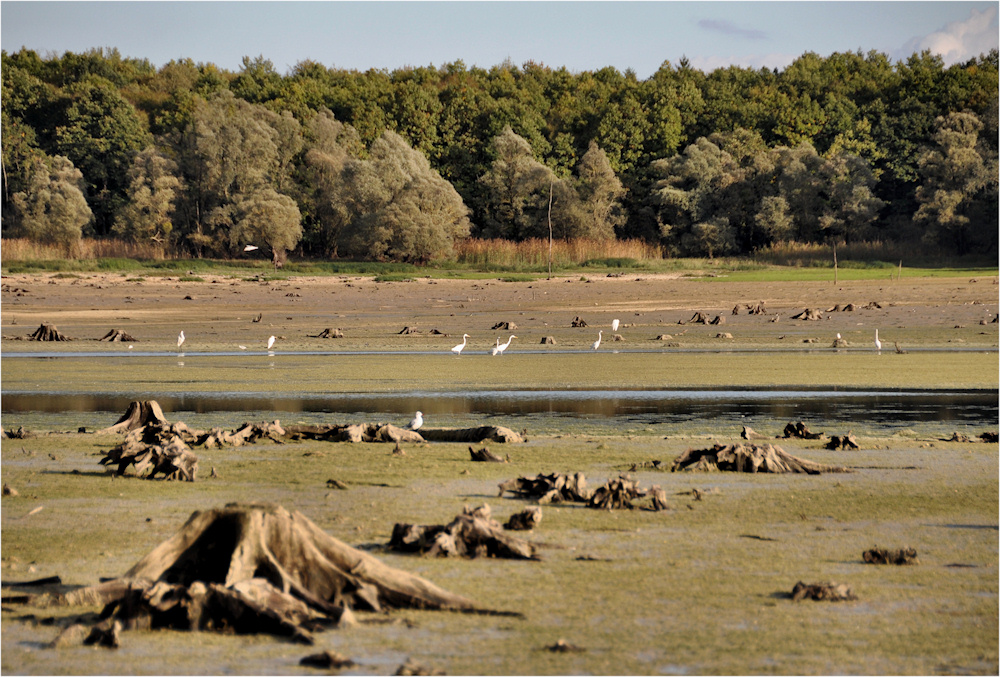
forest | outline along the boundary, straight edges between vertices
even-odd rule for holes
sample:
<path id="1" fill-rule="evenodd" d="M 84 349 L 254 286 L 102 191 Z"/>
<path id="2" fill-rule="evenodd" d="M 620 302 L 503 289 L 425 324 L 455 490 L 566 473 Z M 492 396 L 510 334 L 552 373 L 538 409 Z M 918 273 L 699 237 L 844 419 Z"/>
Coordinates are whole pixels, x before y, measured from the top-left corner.
<path id="1" fill-rule="evenodd" d="M 3 236 L 57 245 L 71 258 L 82 237 L 152 244 L 163 256 L 228 258 L 254 245 L 280 263 L 287 257 L 423 263 L 453 258 L 455 244 L 469 238 L 639 240 L 656 245 L 667 257 L 748 255 L 784 243 L 897 242 L 945 255 L 996 255 L 998 248 L 998 52 L 946 67 L 940 57 L 924 52 L 895 63 L 880 52 L 805 53 L 783 70 L 730 67 L 703 73 L 686 62 L 665 62 L 648 80 L 611 68 L 576 73 L 531 62 L 471 68 L 462 63 L 359 72 L 302 61 L 283 75 L 265 57 L 245 57 L 237 73 L 181 59 L 159 67 L 108 48 L 42 57 L 28 49 L 2 54 Z"/>

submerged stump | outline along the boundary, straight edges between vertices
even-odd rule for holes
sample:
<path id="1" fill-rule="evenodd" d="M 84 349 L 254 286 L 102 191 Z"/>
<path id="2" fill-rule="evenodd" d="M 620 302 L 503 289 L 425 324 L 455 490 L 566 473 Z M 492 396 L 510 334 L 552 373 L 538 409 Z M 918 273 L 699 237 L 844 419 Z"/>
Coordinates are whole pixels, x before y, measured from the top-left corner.
<path id="1" fill-rule="evenodd" d="M 35 331 L 28 336 L 28 340 L 41 341 L 71 341 L 72 339 L 62 334 L 54 325 L 46 323 L 42 323 Z"/>
<path id="2" fill-rule="evenodd" d="M 506 534 L 500 524 L 492 519 L 490 507 L 485 504 L 473 509 L 466 506 L 460 515 L 447 525 L 415 525 L 400 523 L 395 524 L 388 547 L 405 552 L 416 552 L 429 556 L 457 556 L 470 558 L 491 557 L 518 559 L 540 559 L 533 544 Z"/>
<path id="3" fill-rule="evenodd" d="M 793 456 L 776 445 L 735 444 L 725 445 L 716 444 L 713 448 L 698 450 L 688 450 L 675 459 L 671 471 L 725 471 L 755 473 L 759 472 L 772 473 L 795 473 L 818 474 L 825 472 L 851 472 L 847 468 L 817 463 Z"/>

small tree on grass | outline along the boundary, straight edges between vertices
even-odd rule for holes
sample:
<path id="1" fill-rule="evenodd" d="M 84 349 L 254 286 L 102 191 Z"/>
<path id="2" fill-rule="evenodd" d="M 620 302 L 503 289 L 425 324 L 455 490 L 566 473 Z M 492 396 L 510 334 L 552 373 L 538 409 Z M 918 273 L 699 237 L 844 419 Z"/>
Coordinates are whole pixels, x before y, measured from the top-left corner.
<path id="1" fill-rule="evenodd" d="M 69 257 L 81 239 L 83 226 L 92 220 L 92 215 L 82 191 L 83 181 L 81 172 L 75 168 L 70 160 L 64 156 L 45 157 L 39 156 L 33 160 L 26 189 L 12 195 L 12 204 L 16 214 L 16 233 L 41 243 L 63 247 Z"/>
<path id="2" fill-rule="evenodd" d="M 277 266 L 283 263 L 287 252 L 297 245 L 302 236 L 301 217 L 298 207 L 290 197 L 278 193 L 270 187 L 264 187 L 247 195 L 240 195 L 225 213 L 231 218 L 230 235 L 230 243 L 233 249 L 245 244 L 262 243 L 271 250 L 273 263 Z"/>

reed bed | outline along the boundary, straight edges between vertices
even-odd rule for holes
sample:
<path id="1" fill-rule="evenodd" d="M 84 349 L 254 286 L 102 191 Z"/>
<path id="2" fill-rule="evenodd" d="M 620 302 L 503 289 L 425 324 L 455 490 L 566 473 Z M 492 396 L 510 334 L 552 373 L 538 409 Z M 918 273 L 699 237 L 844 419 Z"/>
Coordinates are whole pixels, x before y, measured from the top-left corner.
<path id="1" fill-rule="evenodd" d="M 636 239 L 622 240 L 575 239 L 571 240 L 553 240 L 551 247 L 552 268 L 576 267 L 595 262 L 612 267 L 633 266 L 662 261 L 661 246 Z M 518 242 L 500 239 L 478 239 L 470 238 L 455 244 L 456 256 L 459 263 L 487 270 L 514 270 L 545 269 L 549 262 L 549 241 L 544 239 L 531 239 Z"/>
<path id="2" fill-rule="evenodd" d="M 0 254 L 5 262 L 66 260 L 64 259 L 86 260 L 109 259 L 113 258 L 143 260 L 165 260 L 166 253 L 163 247 L 154 243 L 135 243 L 122 240 L 85 238 L 76 243 L 69 251 L 63 246 L 40 243 L 26 238 L 3 238 L 0 247 Z"/>

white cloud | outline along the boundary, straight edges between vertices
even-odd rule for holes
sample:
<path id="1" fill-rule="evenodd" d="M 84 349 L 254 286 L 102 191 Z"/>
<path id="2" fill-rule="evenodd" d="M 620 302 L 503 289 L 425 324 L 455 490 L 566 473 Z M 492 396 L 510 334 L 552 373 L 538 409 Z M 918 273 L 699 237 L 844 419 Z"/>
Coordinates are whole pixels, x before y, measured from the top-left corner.
<path id="1" fill-rule="evenodd" d="M 740 67 L 757 69 L 765 67 L 770 69 L 777 68 L 781 71 L 801 55 L 797 54 L 773 53 L 764 54 L 719 56 L 690 57 L 689 61 L 692 67 L 705 73 L 735 65 Z"/>
<path id="2" fill-rule="evenodd" d="M 990 7 L 981 11 L 972 10 L 968 20 L 949 23 L 940 30 L 924 36 L 915 37 L 902 46 L 894 57 L 898 59 L 906 59 L 915 52 L 928 50 L 941 56 L 946 65 L 965 61 L 998 47 L 997 7 Z"/>

